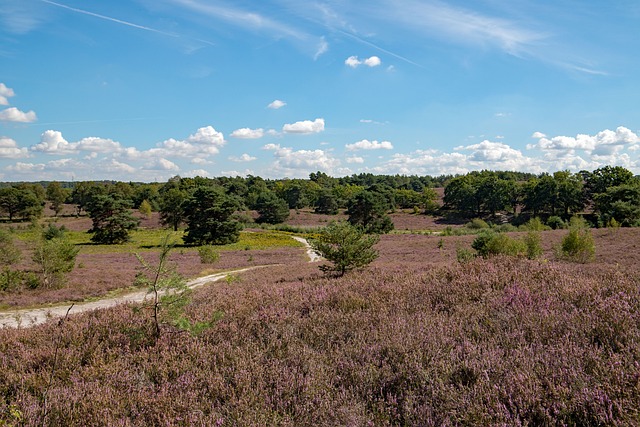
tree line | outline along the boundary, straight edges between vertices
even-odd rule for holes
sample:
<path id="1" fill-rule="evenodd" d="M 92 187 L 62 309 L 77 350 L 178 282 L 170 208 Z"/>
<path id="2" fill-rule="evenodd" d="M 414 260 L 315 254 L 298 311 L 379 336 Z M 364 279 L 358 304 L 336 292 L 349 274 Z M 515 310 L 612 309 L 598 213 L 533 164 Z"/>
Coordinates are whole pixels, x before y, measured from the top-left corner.
<path id="1" fill-rule="evenodd" d="M 611 223 L 627 226 L 640 226 L 640 179 L 630 171 L 622 167 L 606 166 L 592 171 L 581 171 L 577 173 L 566 171 L 559 171 L 552 174 L 544 173 L 524 181 L 520 180 L 506 179 L 491 171 L 474 172 L 451 179 L 445 187 L 444 194 L 444 207 L 473 218 L 488 216 L 494 216 L 498 213 L 505 213 L 513 215 L 526 214 L 530 217 L 559 218 L 565 220 L 576 214 L 587 212 L 591 215 L 597 225 L 605 226 Z"/>

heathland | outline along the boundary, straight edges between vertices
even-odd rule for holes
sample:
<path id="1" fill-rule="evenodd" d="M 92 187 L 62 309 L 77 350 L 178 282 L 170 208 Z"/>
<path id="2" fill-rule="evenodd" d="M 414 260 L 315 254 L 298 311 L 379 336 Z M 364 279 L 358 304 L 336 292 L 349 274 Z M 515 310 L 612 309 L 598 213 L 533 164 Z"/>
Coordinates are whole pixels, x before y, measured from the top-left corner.
<path id="1" fill-rule="evenodd" d="M 34 280 L 0 292 L 0 310 L 78 303 L 141 289 L 141 257 L 156 267 L 163 237 L 170 233 L 177 243 L 167 258 L 182 278 L 192 278 L 216 272 L 231 272 L 225 279 L 185 293 L 176 311 L 167 310 L 159 335 L 155 329 L 153 304 L 129 304 L 49 321 L 42 325 L 0 329 L 0 425 L 248 425 L 316 426 L 351 425 L 435 426 L 461 425 L 640 425 L 640 228 L 620 227 L 621 221 L 593 209 L 593 201 L 570 208 L 600 228 L 588 229 L 594 256 L 575 258 L 563 253 L 562 245 L 570 231 L 563 207 L 540 205 L 542 222 L 520 206 L 513 212 L 482 206 L 479 211 L 453 215 L 435 206 L 448 194 L 437 188 L 419 207 L 385 211 L 394 231 L 383 234 L 375 247 L 379 255 L 370 265 L 341 276 L 323 274 L 292 235 L 313 239 L 329 221 L 355 217 L 353 206 L 336 206 L 337 215 L 317 213 L 306 207 L 293 207 L 282 226 L 253 224 L 260 212 L 248 210 L 241 216 L 245 226 L 234 242 L 213 246 L 208 260 L 200 245 L 183 244 L 184 227 L 164 229 L 160 213 L 138 208 L 134 215 L 141 223 L 124 244 L 112 245 L 91 240 L 92 219 L 69 204 L 30 222 L 4 224 L 23 258 L 4 268 L 40 277 L 42 268 L 31 255 L 44 230 L 64 227 L 64 239 L 78 249 L 74 267 L 54 287 Z M 519 243 L 535 232 L 539 251 L 532 257 L 520 249 L 487 257 L 473 256 L 480 240 L 499 234 Z M 389 228 L 382 215 L 367 225 Z M 250 266 L 268 266 L 235 274 L 231 271 Z M 520 216 L 522 225 L 498 224 Z M 263 203 L 279 203 L 267 197 Z"/>

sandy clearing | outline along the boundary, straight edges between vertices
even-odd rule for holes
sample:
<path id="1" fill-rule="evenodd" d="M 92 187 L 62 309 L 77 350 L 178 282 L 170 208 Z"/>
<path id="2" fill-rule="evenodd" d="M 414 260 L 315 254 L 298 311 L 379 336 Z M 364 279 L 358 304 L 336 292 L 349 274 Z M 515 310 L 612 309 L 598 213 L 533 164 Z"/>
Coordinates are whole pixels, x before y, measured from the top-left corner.
<path id="1" fill-rule="evenodd" d="M 301 243 L 304 244 L 307 250 L 307 254 L 309 258 L 309 262 L 311 263 L 318 262 L 322 260 L 322 257 L 313 250 L 306 239 L 296 236 L 292 236 L 292 238 Z"/>

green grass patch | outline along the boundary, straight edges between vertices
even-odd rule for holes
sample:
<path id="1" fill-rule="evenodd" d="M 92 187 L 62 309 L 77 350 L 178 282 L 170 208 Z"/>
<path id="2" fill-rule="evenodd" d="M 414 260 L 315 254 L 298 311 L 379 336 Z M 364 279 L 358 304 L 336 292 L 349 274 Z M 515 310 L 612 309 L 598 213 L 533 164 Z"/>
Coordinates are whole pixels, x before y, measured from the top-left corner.
<path id="1" fill-rule="evenodd" d="M 131 241 L 118 245 L 101 245 L 91 242 L 91 233 L 79 231 L 65 231 L 65 236 L 73 244 L 81 247 L 82 253 L 89 254 L 112 253 L 125 253 L 155 251 L 160 247 L 162 240 L 167 233 L 171 234 L 172 240 L 179 248 L 184 245 L 182 238 L 185 232 L 181 231 L 175 232 L 163 229 L 143 229 L 130 232 Z M 231 250 L 261 250 L 280 247 L 301 247 L 302 244 L 294 240 L 290 234 L 277 231 L 242 231 L 240 235 L 239 241 L 232 244 L 215 246 L 216 250 L 222 251 Z M 16 237 L 23 241 L 34 241 L 38 239 L 40 234 L 32 230 L 16 231 Z M 183 246 L 184 251 L 196 250 L 197 247 Z"/>

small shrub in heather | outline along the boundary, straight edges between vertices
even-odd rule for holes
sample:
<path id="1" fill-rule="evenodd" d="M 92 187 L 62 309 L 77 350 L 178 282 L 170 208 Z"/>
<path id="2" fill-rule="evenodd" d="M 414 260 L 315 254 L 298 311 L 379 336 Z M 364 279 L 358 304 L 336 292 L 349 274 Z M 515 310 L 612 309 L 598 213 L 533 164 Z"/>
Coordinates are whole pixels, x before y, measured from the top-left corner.
<path id="1" fill-rule="evenodd" d="M 210 245 L 204 245 L 197 248 L 201 263 L 206 264 L 212 264 L 216 262 L 220 257 L 219 253 L 214 246 Z"/>
<path id="2" fill-rule="evenodd" d="M 593 261 L 595 258 L 595 244 L 590 230 L 588 229 L 572 228 L 563 239 L 560 248 L 560 257 L 572 261 L 580 263 L 585 263 Z"/>
<path id="3" fill-rule="evenodd" d="M 476 250 L 479 256 L 486 257 L 494 255 L 523 256 L 527 251 L 527 246 L 523 241 L 509 237 L 508 235 L 502 233 L 488 232 L 482 231 L 472 243 L 472 248 Z"/>
<path id="4" fill-rule="evenodd" d="M 485 229 L 489 228 L 489 224 L 483 220 L 481 219 L 476 218 L 471 221 L 464 226 L 467 228 L 475 230 L 484 229 Z"/>
<path id="5" fill-rule="evenodd" d="M 540 257 L 543 253 L 541 242 L 541 237 L 539 231 L 529 231 L 526 235 L 523 240 L 526 246 L 526 252 L 527 258 L 531 259 L 535 259 Z"/>
<path id="6" fill-rule="evenodd" d="M 547 220 L 547 225 L 552 229 L 565 229 L 567 228 L 567 224 L 565 222 L 561 217 L 557 216 L 550 216 Z"/>

